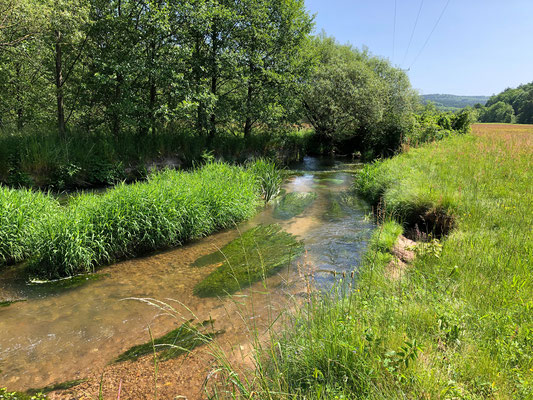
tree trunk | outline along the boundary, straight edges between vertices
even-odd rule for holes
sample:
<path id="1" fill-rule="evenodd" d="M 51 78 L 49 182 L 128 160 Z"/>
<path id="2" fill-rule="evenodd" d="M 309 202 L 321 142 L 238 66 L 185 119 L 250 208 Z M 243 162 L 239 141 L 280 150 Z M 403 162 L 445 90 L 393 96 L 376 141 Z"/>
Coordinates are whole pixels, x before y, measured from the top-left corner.
<path id="1" fill-rule="evenodd" d="M 202 136 L 204 132 L 205 120 L 205 105 L 203 101 L 199 99 L 201 94 L 201 87 L 202 83 L 201 80 L 202 74 L 201 69 L 200 48 L 201 42 L 200 44 L 201 39 L 200 35 L 196 33 L 194 53 L 194 57 L 195 63 L 193 68 L 194 72 L 194 77 L 196 85 L 196 94 L 198 102 L 197 110 L 196 127 L 197 133 Z"/>
<path id="2" fill-rule="evenodd" d="M 56 42 L 55 45 L 55 79 L 56 89 L 57 111 L 57 115 L 58 129 L 60 137 L 65 138 L 65 124 L 64 103 L 63 86 L 62 63 L 62 53 L 61 40 L 62 36 L 60 30 L 56 30 L 55 33 Z"/>
<path id="3" fill-rule="evenodd" d="M 117 137 L 120 133 L 121 128 L 120 111 L 120 107 L 122 94 L 122 90 L 123 76 L 120 72 L 117 72 L 115 91 L 114 106 L 112 118 L 112 131 L 114 136 Z M 122 17 L 121 0 L 119 0 L 117 8 L 118 16 L 120 18 Z"/>
<path id="4" fill-rule="evenodd" d="M 15 67 L 16 73 L 16 93 L 17 111 L 16 109 L 17 117 L 17 129 L 22 131 L 23 125 L 23 103 L 22 94 L 21 79 L 21 75 L 20 64 L 16 63 Z"/>
<path id="5" fill-rule="evenodd" d="M 121 123 L 120 118 L 121 116 L 119 111 L 120 107 L 122 92 L 122 86 L 123 78 L 122 74 L 118 73 L 117 76 L 115 90 L 114 108 L 113 113 L 112 131 L 115 136 L 119 135 L 121 127 Z"/>
<path id="6" fill-rule="evenodd" d="M 156 98 L 157 90 L 154 75 L 155 52 L 156 52 L 155 48 L 156 46 L 153 40 L 150 45 L 151 55 L 150 63 L 151 67 L 150 72 L 150 86 L 149 109 L 149 120 L 151 125 L 152 135 L 155 135 L 156 131 L 156 119 L 155 114 L 156 102 Z"/>
<path id="7" fill-rule="evenodd" d="M 253 122 L 252 121 L 251 109 L 252 105 L 253 87 L 254 86 L 250 83 L 249 82 L 248 87 L 246 103 L 246 112 L 247 114 L 244 129 L 244 138 L 246 139 L 251 135 Z"/>
<path id="8" fill-rule="evenodd" d="M 213 110 L 210 116 L 210 132 L 209 134 L 211 138 L 213 138 L 217 135 L 216 128 L 216 115 L 214 111 Z M 217 90 L 217 79 L 216 77 L 212 77 L 211 88 L 212 94 L 216 96 Z"/>
<path id="9" fill-rule="evenodd" d="M 212 46 L 211 53 L 211 92 L 214 98 L 217 99 L 218 83 L 218 75 L 219 73 L 217 63 L 217 56 L 219 43 L 218 42 L 218 35 L 219 35 L 216 23 L 213 23 L 211 33 L 211 42 Z M 212 109 L 210 117 L 209 136 L 212 140 L 216 135 L 216 104 Z"/>

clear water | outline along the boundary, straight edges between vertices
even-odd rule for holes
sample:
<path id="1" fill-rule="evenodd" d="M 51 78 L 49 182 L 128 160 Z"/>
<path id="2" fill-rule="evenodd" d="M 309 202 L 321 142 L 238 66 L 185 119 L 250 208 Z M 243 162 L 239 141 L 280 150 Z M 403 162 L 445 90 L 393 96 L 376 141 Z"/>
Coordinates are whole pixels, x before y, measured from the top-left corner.
<path id="1" fill-rule="evenodd" d="M 268 206 L 254 218 L 233 230 L 224 231 L 176 249 L 133 260 L 123 262 L 101 269 L 97 278 L 64 281 L 53 284 L 28 285 L 18 268 L 11 268 L 0 273 L 0 298 L 19 297 L 28 299 L 0 309 L 0 386 L 6 386 L 12 390 L 24 390 L 85 377 L 94 370 L 103 367 L 118 355 L 132 346 L 147 341 L 147 327 L 150 326 L 155 337 L 173 329 L 182 322 L 164 315 L 156 309 L 138 301 L 125 299 L 132 297 L 138 298 L 173 299 L 173 304 L 182 304 L 184 319 L 195 317 L 201 320 L 212 318 L 217 321 L 217 328 L 225 330 L 223 340 L 236 343 L 242 339 L 242 331 L 234 322 L 238 310 L 228 306 L 229 299 L 201 299 L 193 296 L 193 286 L 212 271 L 213 267 L 193 268 L 189 266 L 198 258 L 223 246 L 242 232 L 258 224 L 279 223 L 286 230 L 303 240 L 307 251 L 304 261 L 314 267 L 316 285 L 326 291 L 344 272 L 355 271 L 374 225 L 365 218 L 369 210 L 350 194 L 354 175 L 346 171 L 358 166 L 337 161 L 307 158 L 301 163 L 292 167 L 302 172 L 290 179 L 284 187 L 287 192 L 317 192 L 317 198 L 302 214 L 287 220 L 279 220 L 273 217 L 273 205 Z M 265 315 L 272 304 L 272 296 L 280 306 L 288 292 L 302 290 L 296 285 L 289 285 L 288 272 L 284 271 L 266 281 L 271 295 L 268 301 L 255 295 L 253 312 L 258 318 Z M 243 301 L 249 301 L 255 289 L 265 290 L 260 283 L 244 291 Z M 297 280 L 297 274 L 292 271 L 291 276 Z"/>

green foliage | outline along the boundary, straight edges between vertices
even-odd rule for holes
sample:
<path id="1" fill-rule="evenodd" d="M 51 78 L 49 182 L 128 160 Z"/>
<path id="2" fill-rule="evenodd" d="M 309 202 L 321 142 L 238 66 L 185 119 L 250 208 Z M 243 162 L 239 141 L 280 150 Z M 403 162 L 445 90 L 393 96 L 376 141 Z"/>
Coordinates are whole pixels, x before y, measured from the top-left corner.
<path id="1" fill-rule="evenodd" d="M 440 140 L 455 134 L 464 134 L 470 132 L 470 128 L 474 118 L 474 114 L 470 108 L 466 108 L 457 113 L 443 112 L 439 111 L 430 103 L 425 106 L 423 110 L 415 115 L 415 123 L 413 128 L 403 139 L 406 144 L 412 146 L 416 146 L 422 143 Z"/>
<path id="2" fill-rule="evenodd" d="M 148 354 L 159 353 L 157 358 L 161 361 L 169 360 L 190 351 L 197 347 L 209 342 L 219 333 L 217 332 L 211 332 L 205 328 L 213 321 L 206 321 L 202 323 L 195 325 L 190 322 L 186 322 L 177 328 L 158 338 L 143 344 L 134 346 L 125 352 L 119 355 L 114 361 L 115 363 L 127 361 L 134 361 L 143 356 Z"/>
<path id="3" fill-rule="evenodd" d="M 64 140 L 68 138 L 71 130 L 100 131 L 114 135 L 127 134 L 145 137 L 173 125 L 212 139 L 220 133 L 244 132 L 248 137 L 254 127 L 290 127 L 299 104 L 295 88 L 309 69 L 303 45 L 312 29 L 312 19 L 305 9 L 304 0 L 231 2 L 226 0 L 203 0 L 168 2 L 117 0 L 82 0 L 68 1 L 2 0 L 3 23 L 0 28 L 0 127 L 19 130 L 26 126 L 54 125 Z"/>
<path id="4" fill-rule="evenodd" d="M 0 265 L 8 263 L 12 263 L 21 261 L 28 257 L 33 252 L 41 230 L 42 225 L 49 220 L 51 216 L 59 212 L 59 206 L 56 200 L 46 194 L 25 189 L 15 190 L 0 186 Z"/>
<path id="5" fill-rule="evenodd" d="M 47 398 L 45 394 L 40 393 L 32 395 L 29 395 L 24 393 L 14 392 L 10 392 L 5 388 L 0 388 L 0 399 L 3 400 L 44 400 Z"/>
<path id="6" fill-rule="evenodd" d="M 275 206 L 273 213 L 274 217 L 279 219 L 283 219 L 287 220 L 299 215 L 308 207 L 313 203 L 317 196 L 316 192 L 292 192 L 285 195 L 279 200 Z"/>
<path id="7" fill-rule="evenodd" d="M 303 243 L 299 241 L 292 235 L 283 231 L 279 225 L 260 225 L 245 232 L 239 237 L 212 255 L 205 256 L 195 262 L 196 267 L 214 263 L 223 263 L 217 269 L 196 285 L 194 291 L 195 295 L 202 297 L 221 296 L 233 293 L 273 274 L 283 267 L 287 267 L 303 253 Z"/>
<path id="8" fill-rule="evenodd" d="M 50 278 L 93 272 L 96 267 L 122 259 L 129 258 L 158 249 L 179 245 L 188 240 L 204 236 L 216 230 L 232 227 L 236 223 L 252 216 L 256 210 L 261 189 L 256 176 L 250 169 L 230 166 L 222 163 L 210 163 L 192 172 L 178 172 L 167 170 L 150 176 L 148 182 L 129 185 L 121 184 L 101 195 L 93 194 L 82 194 L 71 199 L 67 208 L 59 212 L 42 225 L 35 240 L 29 267 L 37 275 Z"/>
<path id="9" fill-rule="evenodd" d="M 533 82 L 521 85 L 516 88 L 509 88 L 498 94 L 491 97 L 486 103 L 485 107 L 478 110 L 480 122 L 516 123 L 523 124 L 533 124 Z"/>
<path id="10" fill-rule="evenodd" d="M 392 154 L 399 146 L 403 137 L 412 128 L 412 113 L 418 101 L 415 93 L 411 88 L 406 74 L 390 65 L 388 61 L 372 56 L 366 51 L 359 51 L 347 45 L 338 45 L 333 38 L 321 36 L 312 41 L 311 51 L 318 64 L 313 71 L 307 85 L 303 89 L 303 98 L 306 117 L 315 129 L 319 138 L 333 146 L 341 147 L 343 154 L 347 151 L 370 151 L 376 154 Z"/>
<path id="11" fill-rule="evenodd" d="M 515 113 L 513 107 L 509 104 L 504 103 L 503 101 L 499 101 L 486 108 L 480 113 L 479 120 L 482 122 L 491 122 L 508 123 L 512 123 L 516 122 L 516 118 Z"/>

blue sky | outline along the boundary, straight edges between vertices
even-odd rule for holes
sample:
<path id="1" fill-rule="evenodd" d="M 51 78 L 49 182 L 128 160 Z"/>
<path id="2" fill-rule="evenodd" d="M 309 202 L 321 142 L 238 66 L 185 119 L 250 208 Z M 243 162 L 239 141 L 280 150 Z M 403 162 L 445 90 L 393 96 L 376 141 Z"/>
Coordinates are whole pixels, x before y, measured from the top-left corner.
<path id="1" fill-rule="evenodd" d="M 357 47 L 366 45 L 373 54 L 389 58 L 395 65 L 405 69 L 411 67 L 408 73 L 413 86 L 423 94 L 436 93 L 446 93 L 462 95 L 492 95 L 506 88 L 533 81 L 533 0 L 450 0 L 443 16 L 420 55 L 415 61 L 448 0 L 424 0 L 411 44 L 408 49 L 409 41 L 422 0 L 396 0 L 396 32 L 394 36 L 394 20 L 395 0 L 305 0 L 307 9 L 312 13 L 316 13 L 316 32 L 324 31 L 342 43 L 348 42 Z M 395 44 L 393 50 L 393 36 Z"/>

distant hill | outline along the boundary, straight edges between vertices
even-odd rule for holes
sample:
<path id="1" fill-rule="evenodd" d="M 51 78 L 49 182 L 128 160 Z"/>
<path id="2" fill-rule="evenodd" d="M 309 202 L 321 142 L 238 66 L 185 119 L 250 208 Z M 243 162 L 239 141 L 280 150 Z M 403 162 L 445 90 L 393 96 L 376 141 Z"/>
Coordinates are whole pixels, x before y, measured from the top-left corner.
<path id="1" fill-rule="evenodd" d="M 423 104 L 429 101 L 433 102 L 437 108 L 442 110 L 451 111 L 463 108 L 467 106 L 473 106 L 479 103 L 483 106 L 489 100 L 490 96 L 462 96 L 447 94 L 430 94 L 426 95 L 421 96 Z"/>

